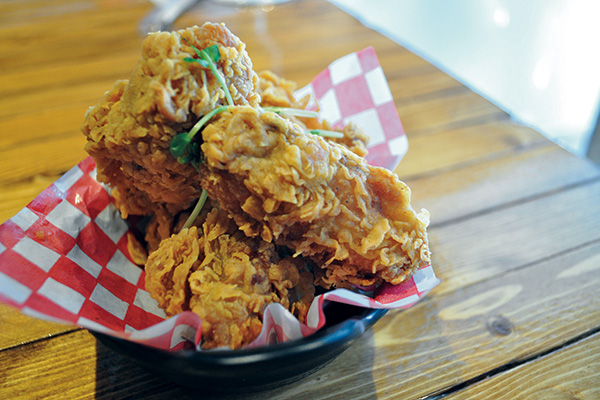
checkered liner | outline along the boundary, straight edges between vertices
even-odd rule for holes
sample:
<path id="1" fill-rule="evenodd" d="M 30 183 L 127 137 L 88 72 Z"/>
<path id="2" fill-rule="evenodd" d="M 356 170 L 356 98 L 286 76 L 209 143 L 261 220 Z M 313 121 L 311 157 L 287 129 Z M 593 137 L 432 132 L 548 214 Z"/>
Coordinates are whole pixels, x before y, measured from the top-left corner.
<path id="1" fill-rule="evenodd" d="M 380 166 L 393 170 L 408 150 L 408 141 L 396 109 L 392 95 L 374 49 L 370 47 L 361 51 L 347 55 L 335 61 L 325 70 L 315 77 L 311 83 L 297 92 L 296 97 L 301 98 L 309 94 L 314 101 L 307 107 L 319 109 L 321 118 L 328 121 L 333 127 L 343 127 L 350 122 L 354 123 L 370 136 L 369 145 L 369 154 L 365 157 L 371 165 Z"/>
<path id="2" fill-rule="evenodd" d="M 112 202 L 109 190 L 95 179 L 96 170 L 94 160 L 88 157 L 56 181 L 12 218 L 0 226 L 0 301 L 9 304 L 34 317 L 72 324 L 163 349 L 176 350 L 200 346 L 201 319 L 188 311 L 166 320 L 163 312 L 144 288 L 145 276 L 143 271 L 131 261 L 128 251 L 129 230 Z M 370 162 L 393 169 L 406 148 L 406 139 L 373 49 L 369 48 L 336 61 L 303 90 L 314 94 L 321 107 L 323 117 L 335 125 L 355 121 L 372 135 Z M 309 335 L 324 325 L 323 305 L 327 300 L 372 308 L 409 308 L 439 282 L 428 265 L 400 286 L 384 285 L 375 292 L 372 298 L 341 289 L 329 292 L 316 298 L 310 309 L 306 325 L 302 324 L 279 304 L 271 304 L 264 314 L 262 334 L 249 346 L 258 346 Z"/>

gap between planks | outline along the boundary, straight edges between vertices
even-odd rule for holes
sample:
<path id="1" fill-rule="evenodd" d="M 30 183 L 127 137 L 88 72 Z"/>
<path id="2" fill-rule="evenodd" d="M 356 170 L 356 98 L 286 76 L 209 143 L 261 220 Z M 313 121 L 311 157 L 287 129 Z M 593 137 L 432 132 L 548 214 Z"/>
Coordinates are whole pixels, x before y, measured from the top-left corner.
<path id="1" fill-rule="evenodd" d="M 528 360 L 536 355 L 541 356 L 549 351 L 545 349 L 537 352 L 533 355 L 527 354 L 522 355 L 524 356 L 517 356 L 516 360 Z M 565 344 L 573 342 L 577 337 L 581 336 L 581 333 L 573 338 L 569 338 L 551 347 L 553 349 L 557 349 L 565 346 Z M 423 304 L 429 303 L 434 298 L 428 298 L 423 301 Z M 517 271 L 523 272 L 523 267 Z M 489 370 L 492 371 L 496 370 L 498 368 L 494 368 Z M 443 389 L 446 390 L 453 386 L 450 386 Z M 501 365 L 511 364 L 506 362 Z M 476 376 L 485 375 L 482 373 Z M 588 329 L 587 333 L 589 333 L 590 329 Z M 515 270 L 514 273 L 518 273 Z M 438 299 L 435 301 L 439 301 L 439 297 Z M 597 329 L 595 327 L 591 329 Z M 284 392 L 279 394 L 285 394 Z M 470 379 L 465 381 L 470 381 Z M 535 263 L 538 264 L 540 263 Z M 344 381 L 339 381 L 342 382 Z"/>
<path id="2" fill-rule="evenodd" d="M 584 186 L 600 181 L 600 176 L 598 176 L 556 188 L 543 192 L 541 192 L 528 196 L 509 201 L 489 208 L 485 208 L 467 215 L 461 216 L 438 223 L 431 223 L 428 229 L 433 230 L 440 228 L 446 227 L 450 225 L 458 223 L 494 212 L 499 211 L 541 199 Z"/>
<path id="3" fill-rule="evenodd" d="M 505 158 L 507 159 L 523 153 L 544 148 L 549 148 L 555 146 L 551 142 L 545 141 L 536 141 L 524 144 L 514 147 L 507 148 L 500 151 L 486 154 L 480 157 L 465 160 L 454 163 L 448 166 L 444 166 L 429 170 L 424 172 L 408 174 L 403 174 L 400 178 L 404 181 L 412 181 L 429 178 L 438 175 L 463 169 L 474 166 L 483 162 L 487 162 Z M 396 168 L 398 176 L 402 172 L 400 163 Z M 464 127 L 468 127 L 471 125 L 465 124 Z"/>
<path id="4" fill-rule="evenodd" d="M 516 359 L 472 378 L 439 391 L 419 398 L 419 400 L 438 400 L 459 392 L 473 385 L 500 374 L 504 373 L 513 369 L 536 361 L 541 358 L 575 345 L 597 334 L 600 334 L 600 326 L 598 326 L 568 340 L 563 343 L 527 357 Z"/>
<path id="5" fill-rule="evenodd" d="M 67 328 L 67 330 L 61 332 L 53 333 L 47 335 L 36 339 L 26 341 L 16 344 L 5 347 L 0 349 L 0 353 L 7 351 L 15 350 L 24 347 L 33 345 L 37 343 L 44 342 L 56 338 L 66 335 L 72 334 L 80 331 L 85 330 L 85 328 L 77 327 L 73 327 L 71 328 Z"/>

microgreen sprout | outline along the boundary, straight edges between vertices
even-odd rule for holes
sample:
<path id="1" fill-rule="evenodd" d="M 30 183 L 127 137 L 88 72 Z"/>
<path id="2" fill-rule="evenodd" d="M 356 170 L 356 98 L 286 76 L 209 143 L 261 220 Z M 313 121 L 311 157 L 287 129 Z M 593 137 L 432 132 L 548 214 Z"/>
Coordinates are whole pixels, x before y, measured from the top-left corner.
<path id="1" fill-rule="evenodd" d="M 271 107 L 262 107 L 263 111 L 268 111 L 287 116 L 294 116 L 312 118 L 318 118 L 318 112 L 309 110 L 289 108 L 283 107 L 277 107 L 273 106 Z"/>
<path id="2" fill-rule="evenodd" d="M 197 142 L 192 142 L 195 136 L 210 119 L 215 115 L 228 109 L 230 106 L 221 106 L 212 110 L 201 118 L 191 129 L 189 132 L 180 133 L 174 136 L 171 141 L 170 148 L 171 154 L 175 157 L 179 163 L 184 164 L 189 162 L 197 168 L 199 163 L 201 162 L 201 153 L 199 150 Z"/>
<path id="3" fill-rule="evenodd" d="M 220 59 L 220 54 L 218 45 L 213 45 L 201 50 L 190 43 L 187 39 L 183 38 L 194 50 L 200 59 L 196 59 L 191 57 L 185 57 L 183 60 L 190 63 L 197 63 L 206 68 L 210 69 L 222 88 L 225 94 L 227 102 L 230 106 L 234 105 L 230 91 L 229 91 L 222 75 L 215 65 Z"/>
<path id="4" fill-rule="evenodd" d="M 308 130 L 309 133 L 324 137 L 337 138 L 342 138 L 345 136 L 342 132 L 326 130 L 318 129 Z"/>
<path id="5" fill-rule="evenodd" d="M 200 197 L 194 208 L 192 212 L 184 224 L 182 228 L 182 229 L 186 229 L 191 227 L 198 216 L 204 205 L 207 199 L 208 195 L 207 191 L 203 189 L 201 193 Z"/>

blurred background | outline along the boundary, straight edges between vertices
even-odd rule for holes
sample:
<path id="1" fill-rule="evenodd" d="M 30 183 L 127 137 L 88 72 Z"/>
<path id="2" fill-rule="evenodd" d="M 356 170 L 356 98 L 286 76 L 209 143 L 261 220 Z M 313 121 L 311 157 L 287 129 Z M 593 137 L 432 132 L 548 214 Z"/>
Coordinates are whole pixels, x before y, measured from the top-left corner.
<path id="1" fill-rule="evenodd" d="M 587 156 L 598 118 L 600 85 L 600 54 L 598 47 L 600 36 L 600 25 L 597 20 L 600 15 L 600 0 L 456 0 L 452 1 L 430 0 L 329 0 L 334 4 L 351 14 L 364 24 L 391 38 L 444 71 L 506 111 L 516 122 L 533 128 L 578 156 Z"/>
<path id="2" fill-rule="evenodd" d="M 600 52 L 596 51 L 600 35 L 600 25 L 596 21 L 600 13 L 600 1 L 594 0 L 399 0 L 328 0 L 367 26 L 387 36 L 431 63 L 506 111 L 515 122 L 533 128 L 569 151 L 581 157 L 589 157 L 600 163 L 600 134 L 598 124 L 600 104 Z M 173 22 L 179 13 L 194 7 L 208 8 L 221 6 L 225 14 L 243 6 L 255 6 L 265 12 L 286 0 L 151 0 L 158 8 L 167 3 L 178 3 L 173 9 Z M 255 13 L 257 33 L 267 28 L 260 22 L 260 16 Z"/>

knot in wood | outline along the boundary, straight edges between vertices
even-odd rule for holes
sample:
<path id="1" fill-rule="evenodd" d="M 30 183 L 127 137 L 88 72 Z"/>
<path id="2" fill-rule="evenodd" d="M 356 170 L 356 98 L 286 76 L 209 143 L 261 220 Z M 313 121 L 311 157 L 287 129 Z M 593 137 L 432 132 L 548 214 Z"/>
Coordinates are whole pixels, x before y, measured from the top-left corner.
<path id="1" fill-rule="evenodd" d="M 496 316 L 488 319 L 486 326 L 489 332 L 494 335 L 502 336 L 506 336 L 512 333 L 514 327 L 510 321 L 506 317 L 502 316 Z"/>

